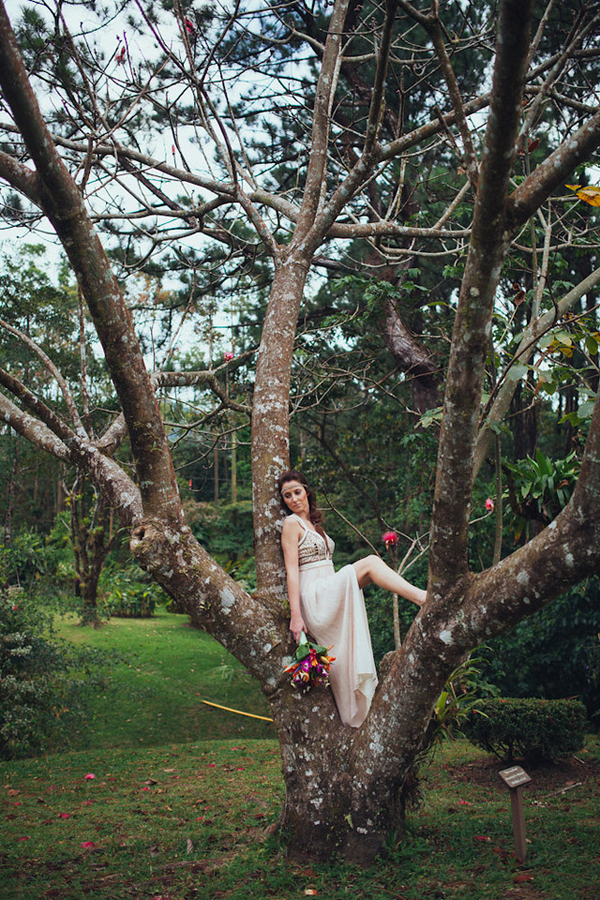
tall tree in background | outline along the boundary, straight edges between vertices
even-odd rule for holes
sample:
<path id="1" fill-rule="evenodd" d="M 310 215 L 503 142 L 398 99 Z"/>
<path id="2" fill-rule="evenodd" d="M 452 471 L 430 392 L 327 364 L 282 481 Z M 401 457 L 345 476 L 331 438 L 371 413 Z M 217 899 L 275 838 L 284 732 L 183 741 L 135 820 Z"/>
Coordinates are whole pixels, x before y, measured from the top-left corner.
<path id="1" fill-rule="evenodd" d="M 102 55 L 86 32 L 72 35 L 59 5 L 49 31 L 31 10 L 21 40 L 31 79 L 4 9 L 0 18 L 0 80 L 10 141 L 0 154 L 0 175 L 13 191 L 12 215 L 31 219 L 36 207 L 53 226 L 78 278 L 118 396 L 121 414 L 99 439 L 85 429 L 75 405 L 60 414 L 7 370 L 0 370 L 0 408 L 5 421 L 23 437 L 86 473 L 131 531 L 131 548 L 145 569 L 258 678 L 271 706 L 281 745 L 287 794 L 281 824 L 291 835 L 291 852 L 319 857 L 336 849 L 355 860 L 371 860 L 391 828 L 402 828 L 405 791 L 435 703 L 448 676 L 475 645 L 514 624 L 593 571 L 600 555 L 600 408 L 592 416 L 578 484 L 566 509 L 529 543 L 484 572 L 473 574 L 468 567 L 468 526 L 475 473 L 516 386 L 507 373 L 481 421 L 482 399 L 496 293 L 507 260 L 533 217 L 545 217 L 550 248 L 575 239 L 560 215 L 549 218 L 544 204 L 595 151 L 600 141 L 598 98 L 583 103 L 577 91 L 596 66 L 598 19 L 593 4 L 580 3 L 573 17 L 549 3 L 538 20 L 531 0 L 501 0 L 497 22 L 461 5 L 417 4 L 392 0 L 381 6 L 335 1 L 332 10 L 298 4 L 225 14 L 176 5 L 168 17 L 157 7 L 130 4 L 129 34 L 119 34 L 116 54 Z M 295 697 L 281 669 L 290 648 L 285 612 L 275 479 L 289 463 L 290 376 L 301 298 L 312 287 L 314 266 L 340 268 L 341 246 L 359 246 L 365 247 L 355 266 L 395 266 L 416 255 L 452 263 L 467 248 L 447 367 L 430 543 L 428 599 L 394 658 L 361 730 L 343 728 L 330 695 Z M 252 397 L 252 469 L 258 590 L 250 597 L 197 544 L 185 519 L 156 387 L 204 383 L 219 395 L 223 408 L 235 406 L 217 372 L 149 372 L 119 281 L 99 238 L 99 227 L 119 237 L 119 267 L 138 263 L 167 246 L 186 271 L 219 271 L 221 291 L 236 291 L 258 257 L 269 260 L 271 275 Z M 598 268 L 553 302 L 539 290 L 516 357 L 527 367 L 530 346 L 600 280 Z M 543 122 L 548 154 L 529 173 L 514 172 L 520 152 L 533 153 L 530 133 Z M 480 82 L 473 91 L 460 59 L 468 49 L 494 68 L 489 93 Z M 113 454 L 127 432 L 135 459 L 135 478 L 118 463 Z M 406 330 L 408 371 L 428 356 L 425 346 Z M 455 169 L 434 194 L 426 175 L 452 158 Z M 130 36 L 137 31 L 154 44 L 155 63 L 149 50 L 135 59 Z M 169 122 L 169 161 L 150 125 Z M 406 207 L 406 192 L 419 190 L 426 202 Z M 264 154 L 265 136 L 271 140 L 272 155 Z"/>

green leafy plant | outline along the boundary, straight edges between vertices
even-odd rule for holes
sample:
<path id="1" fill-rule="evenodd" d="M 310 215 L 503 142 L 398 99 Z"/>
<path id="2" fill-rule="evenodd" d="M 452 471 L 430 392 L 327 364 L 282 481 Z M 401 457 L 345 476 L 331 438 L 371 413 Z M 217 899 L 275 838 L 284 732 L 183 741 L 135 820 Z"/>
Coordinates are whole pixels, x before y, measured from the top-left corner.
<path id="1" fill-rule="evenodd" d="M 480 709 L 483 702 L 482 691 L 490 692 L 494 689 L 489 685 L 482 683 L 479 665 L 480 659 L 470 657 L 453 671 L 434 708 L 433 715 L 437 735 L 440 739 L 461 736 L 465 722 L 474 709 Z"/>
<path id="2" fill-rule="evenodd" d="M 165 598 L 164 592 L 156 585 L 148 581 L 143 581 L 144 575 L 137 567 L 130 566 L 125 568 L 114 569 L 106 576 L 106 585 L 105 603 L 108 614 L 112 616 L 136 618 L 148 618 L 154 615 L 157 604 Z"/>
<path id="3" fill-rule="evenodd" d="M 532 762 L 548 760 L 553 761 L 580 750 L 584 745 L 587 723 L 587 715 L 585 707 L 580 701 L 567 699 L 559 700 L 492 698 L 470 711 L 465 722 L 464 734 L 471 743 L 509 762 L 518 756 Z"/>
<path id="4" fill-rule="evenodd" d="M 566 505 L 570 498 L 579 474 L 580 464 L 574 451 L 562 459 L 552 460 L 538 448 L 535 459 L 528 457 L 515 463 L 504 463 L 509 479 L 509 498 L 515 522 L 515 540 L 519 540 L 524 533 L 528 539 L 531 535 L 531 523 L 535 521 L 547 526 Z"/>
<path id="5" fill-rule="evenodd" d="M 434 707 L 430 726 L 428 746 L 430 748 L 446 740 L 453 740 L 464 735 L 465 725 L 472 713 L 476 710 L 480 712 L 487 696 L 494 693 L 495 688 L 481 679 L 480 658 L 470 657 L 452 672 Z"/>
<path id="6" fill-rule="evenodd" d="M 10 594 L 4 592 L 0 597 L 0 758 L 9 759 L 15 757 L 29 756 L 56 745 L 68 744 L 70 731 L 83 724 L 85 717 L 85 699 L 88 691 L 93 690 L 99 681 L 105 684 L 103 671 L 108 659 L 106 654 L 89 648 L 77 649 L 54 637 L 49 614 L 45 613 L 22 592 Z"/>

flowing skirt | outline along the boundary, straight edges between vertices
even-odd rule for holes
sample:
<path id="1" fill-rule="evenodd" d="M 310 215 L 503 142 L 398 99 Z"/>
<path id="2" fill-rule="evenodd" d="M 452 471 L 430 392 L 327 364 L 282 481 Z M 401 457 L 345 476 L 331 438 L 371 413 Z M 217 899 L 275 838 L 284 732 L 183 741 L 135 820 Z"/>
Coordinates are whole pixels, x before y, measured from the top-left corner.
<path id="1" fill-rule="evenodd" d="M 343 724 L 358 728 L 367 716 L 378 680 L 372 649 L 363 593 L 359 587 L 356 572 L 351 564 L 335 572 L 332 561 L 309 563 L 300 569 L 300 601 L 302 616 L 312 638 L 326 647 L 332 646 L 331 655 L 335 657 L 330 669 L 330 682 L 338 710 Z"/>

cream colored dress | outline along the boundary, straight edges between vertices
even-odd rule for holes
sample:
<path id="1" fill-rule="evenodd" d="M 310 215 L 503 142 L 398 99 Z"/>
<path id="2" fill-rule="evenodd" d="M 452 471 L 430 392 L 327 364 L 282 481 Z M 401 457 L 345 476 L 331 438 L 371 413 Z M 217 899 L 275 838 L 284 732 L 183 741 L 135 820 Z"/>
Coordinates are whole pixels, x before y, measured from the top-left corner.
<path id="1" fill-rule="evenodd" d="M 331 654 L 335 658 L 330 671 L 330 683 L 342 722 L 353 727 L 359 727 L 367 716 L 378 680 L 372 649 L 363 593 L 359 587 L 356 572 L 352 565 L 347 565 L 335 573 L 332 558 L 335 544 L 328 535 L 325 539 L 318 533 L 309 529 L 299 516 L 292 514 L 301 524 L 303 533 L 299 541 L 299 583 L 301 612 L 310 636 L 321 645 L 332 647 Z"/>

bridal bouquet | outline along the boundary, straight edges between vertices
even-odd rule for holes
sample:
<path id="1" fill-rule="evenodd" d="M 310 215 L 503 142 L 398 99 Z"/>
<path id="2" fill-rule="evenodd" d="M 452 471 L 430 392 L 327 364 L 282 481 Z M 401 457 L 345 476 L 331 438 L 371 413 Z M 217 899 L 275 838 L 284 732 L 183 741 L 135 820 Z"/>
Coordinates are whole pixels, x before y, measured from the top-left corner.
<path id="1" fill-rule="evenodd" d="M 314 686 L 327 686 L 329 682 L 329 673 L 331 664 L 335 658 L 328 656 L 330 648 L 310 643 L 303 632 L 301 636 L 299 645 L 294 655 L 294 662 L 283 670 L 291 675 L 291 684 L 303 691 L 307 691 Z"/>

